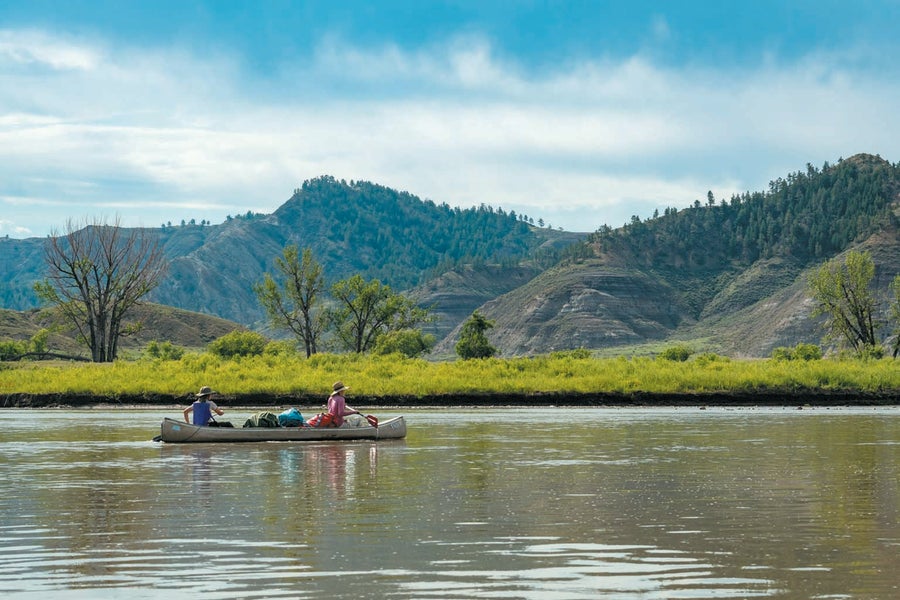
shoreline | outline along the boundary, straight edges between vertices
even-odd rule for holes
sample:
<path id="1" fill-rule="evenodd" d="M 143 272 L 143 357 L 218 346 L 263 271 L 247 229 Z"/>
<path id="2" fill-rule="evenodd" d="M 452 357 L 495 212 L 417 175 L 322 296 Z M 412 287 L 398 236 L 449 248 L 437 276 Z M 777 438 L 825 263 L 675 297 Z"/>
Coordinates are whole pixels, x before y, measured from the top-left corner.
<path id="1" fill-rule="evenodd" d="M 594 393 L 531 393 L 527 394 L 491 393 L 408 396 L 397 395 L 385 396 L 354 395 L 347 400 L 353 406 L 388 409 L 416 408 L 420 409 L 516 407 L 531 408 L 573 407 L 676 407 L 680 406 L 723 407 L 762 406 L 783 407 L 892 406 L 900 405 L 900 391 L 862 392 L 852 390 L 805 390 L 801 392 L 771 391 L 739 392 L 723 391 L 703 393 L 657 393 L 645 392 L 623 393 L 600 392 Z M 193 395 L 173 396 L 157 394 L 101 396 L 88 394 L 19 394 L 0 395 L 0 408 L 163 408 L 184 407 L 193 402 Z M 244 394 L 222 396 L 216 403 L 227 409 L 260 409 L 296 406 L 324 406 L 325 398 L 319 395 Z"/>

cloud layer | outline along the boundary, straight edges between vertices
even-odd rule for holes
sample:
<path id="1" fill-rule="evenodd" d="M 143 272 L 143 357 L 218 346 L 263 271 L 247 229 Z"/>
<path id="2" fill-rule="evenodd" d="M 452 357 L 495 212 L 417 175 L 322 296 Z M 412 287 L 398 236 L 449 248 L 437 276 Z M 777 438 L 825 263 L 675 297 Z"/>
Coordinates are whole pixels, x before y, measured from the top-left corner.
<path id="1" fill-rule="evenodd" d="M 273 211 L 306 179 L 322 175 L 373 181 L 441 202 L 466 207 L 483 203 L 522 213 L 568 230 L 593 231 L 605 223 L 613 226 L 668 206 L 685 207 L 712 190 L 717 197 L 764 188 L 769 179 L 860 152 L 878 153 L 894 162 L 900 155 L 900 120 L 892 103 L 900 91 L 898 77 L 872 52 L 860 47 L 832 53 L 813 52 L 788 63 L 765 57 L 753 66 L 724 70 L 705 65 L 664 66 L 641 54 L 617 60 L 600 57 L 537 70 L 498 56 L 487 37 L 463 35 L 442 44 L 411 50 L 392 45 L 362 47 L 326 37 L 309 59 L 286 61 L 266 77 L 243 69 L 239 56 L 200 54 L 176 47 L 141 48 L 38 30 L 0 30 L 0 235 L 42 236 L 76 218 L 119 215 L 125 225 L 153 225 L 193 218 L 219 222 L 229 214 Z M 664 22 L 656 22 L 656 36 L 668 34 Z"/>

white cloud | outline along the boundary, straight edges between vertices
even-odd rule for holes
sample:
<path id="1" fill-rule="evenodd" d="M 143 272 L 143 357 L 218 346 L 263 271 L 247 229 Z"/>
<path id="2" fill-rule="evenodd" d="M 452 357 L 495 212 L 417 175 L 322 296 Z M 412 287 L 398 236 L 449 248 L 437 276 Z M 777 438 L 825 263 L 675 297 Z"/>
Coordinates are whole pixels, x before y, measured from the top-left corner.
<path id="1" fill-rule="evenodd" d="M 100 56 L 96 49 L 78 43 L 65 40 L 40 31 L 28 31 L 0 30 L 0 66 L 47 67 L 56 70 L 91 70 L 97 66 Z"/>
<path id="2" fill-rule="evenodd" d="M 72 217 L 116 207 L 126 224 L 132 219 L 152 223 L 193 217 L 220 220 L 227 214 L 274 210 L 305 179 L 327 173 L 344 179 L 367 179 L 453 205 L 490 204 L 540 217 L 543 211 L 560 215 L 566 229 L 594 230 L 603 223 L 620 224 L 633 214 L 647 217 L 654 207 L 685 207 L 711 189 L 720 197 L 762 186 L 765 181 L 805 166 L 867 150 L 894 159 L 900 152 L 900 124 L 889 101 L 900 92 L 897 80 L 852 69 L 842 59 L 819 55 L 791 64 L 771 63 L 738 73 L 695 68 L 672 70 L 638 57 L 622 61 L 597 60 L 538 74 L 496 58 L 485 39 L 463 37 L 444 46 L 408 52 L 394 46 L 361 49 L 331 38 L 310 61 L 283 69 L 279 79 L 264 81 L 242 72 L 228 56 L 201 57 L 173 47 L 152 51 L 97 45 L 43 33 L 0 31 L 0 191 L 9 219 L 39 233 Z M 50 199 L 59 204 L 50 220 L 46 210 L 27 213 L 23 207 Z M 660 21 L 656 35 L 667 33 Z"/>

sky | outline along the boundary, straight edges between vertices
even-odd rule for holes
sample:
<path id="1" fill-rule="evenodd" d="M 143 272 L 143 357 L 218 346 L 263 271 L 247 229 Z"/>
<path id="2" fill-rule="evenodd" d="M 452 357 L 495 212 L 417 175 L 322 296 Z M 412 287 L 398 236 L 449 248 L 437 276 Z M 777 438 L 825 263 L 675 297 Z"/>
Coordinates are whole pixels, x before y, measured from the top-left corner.
<path id="1" fill-rule="evenodd" d="M 230 215 L 274 212 L 305 180 L 328 174 L 338 179 L 371 181 L 439 203 L 466 208 L 484 204 L 570 231 L 588 232 L 705 200 L 710 190 L 718 200 L 745 191 L 764 191 L 773 179 L 864 152 L 900 162 L 900 0 L 735 1 L 551 0 L 270 1 L 208 0 L 0 0 L 0 237 L 39 237 L 64 232 L 69 222 L 117 221 L 124 225 L 154 227 L 186 221 L 221 223 Z"/>

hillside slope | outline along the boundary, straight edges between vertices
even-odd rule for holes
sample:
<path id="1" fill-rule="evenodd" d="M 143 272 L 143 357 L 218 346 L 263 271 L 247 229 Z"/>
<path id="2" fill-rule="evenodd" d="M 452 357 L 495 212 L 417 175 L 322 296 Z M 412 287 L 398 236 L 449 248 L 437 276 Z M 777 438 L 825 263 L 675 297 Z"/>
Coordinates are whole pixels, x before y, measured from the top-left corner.
<path id="1" fill-rule="evenodd" d="M 151 341 L 166 341 L 184 348 L 202 349 L 212 341 L 234 330 L 243 328 L 239 324 L 218 318 L 182 310 L 169 306 L 148 303 L 137 306 L 126 321 L 130 323 L 141 322 L 143 327 L 135 334 L 121 338 L 120 347 L 126 353 L 140 351 Z M 35 309 L 24 311 L 0 309 L 0 340 L 29 340 L 44 328 L 52 331 L 48 340 L 48 347 L 52 352 L 90 358 L 90 353 L 86 346 L 77 342 L 74 333 L 55 323 L 49 311 Z"/>
<path id="2" fill-rule="evenodd" d="M 377 278 L 397 291 L 406 290 L 460 264 L 517 264 L 545 246 L 582 239 L 587 235 L 543 230 L 531 226 L 520 216 L 487 206 L 464 210 L 455 209 L 367 182 L 343 182 L 327 176 L 308 181 L 272 214 L 233 218 L 220 225 L 187 225 L 146 230 L 159 239 L 170 265 L 167 274 L 148 300 L 230 320 L 254 327 L 263 327 L 264 315 L 252 287 L 268 272 L 274 272 L 274 261 L 288 243 L 311 248 L 315 259 L 323 265 L 328 284 L 357 273 L 368 279 Z M 44 276 L 43 239 L 0 240 L 0 306 L 25 311 L 38 305 L 32 286 Z"/>
<path id="3" fill-rule="evenodd" d="M 522 287 L 484 303 L 478 310 L 496 323 L 488 338 L 505 355 L 523 355 L 572 348 L 602 349 L 653 342 L 687 340 L 704 349 L 740 356 L 768 356 L 774 347 L 821 341 L 820 322 L 811 318 L 812 306 L 806 284 L 810 270 L 854 247 L 870 252 L 878 267 L 873 289 L 883 300 L 889 297 L 888 284 L 900 270 L 900 244 L 897 224 L 900 211 L 900 169 L 871 155 L 859 155 L 819 171 L 810 167 L 805 174 L 794 174 L 772 185 L 770 191 L 678 211 L 668 210 L 659 218 L 616 230 L 601 231 L 590 240 L 596 258 L 571 260 L 534 278 Z M 435 349 L 437 355 L 449 354 L 458 338 L 458 327 Z M 887 305 L 882 303 L 882 317 L 886 317 Z"/>

